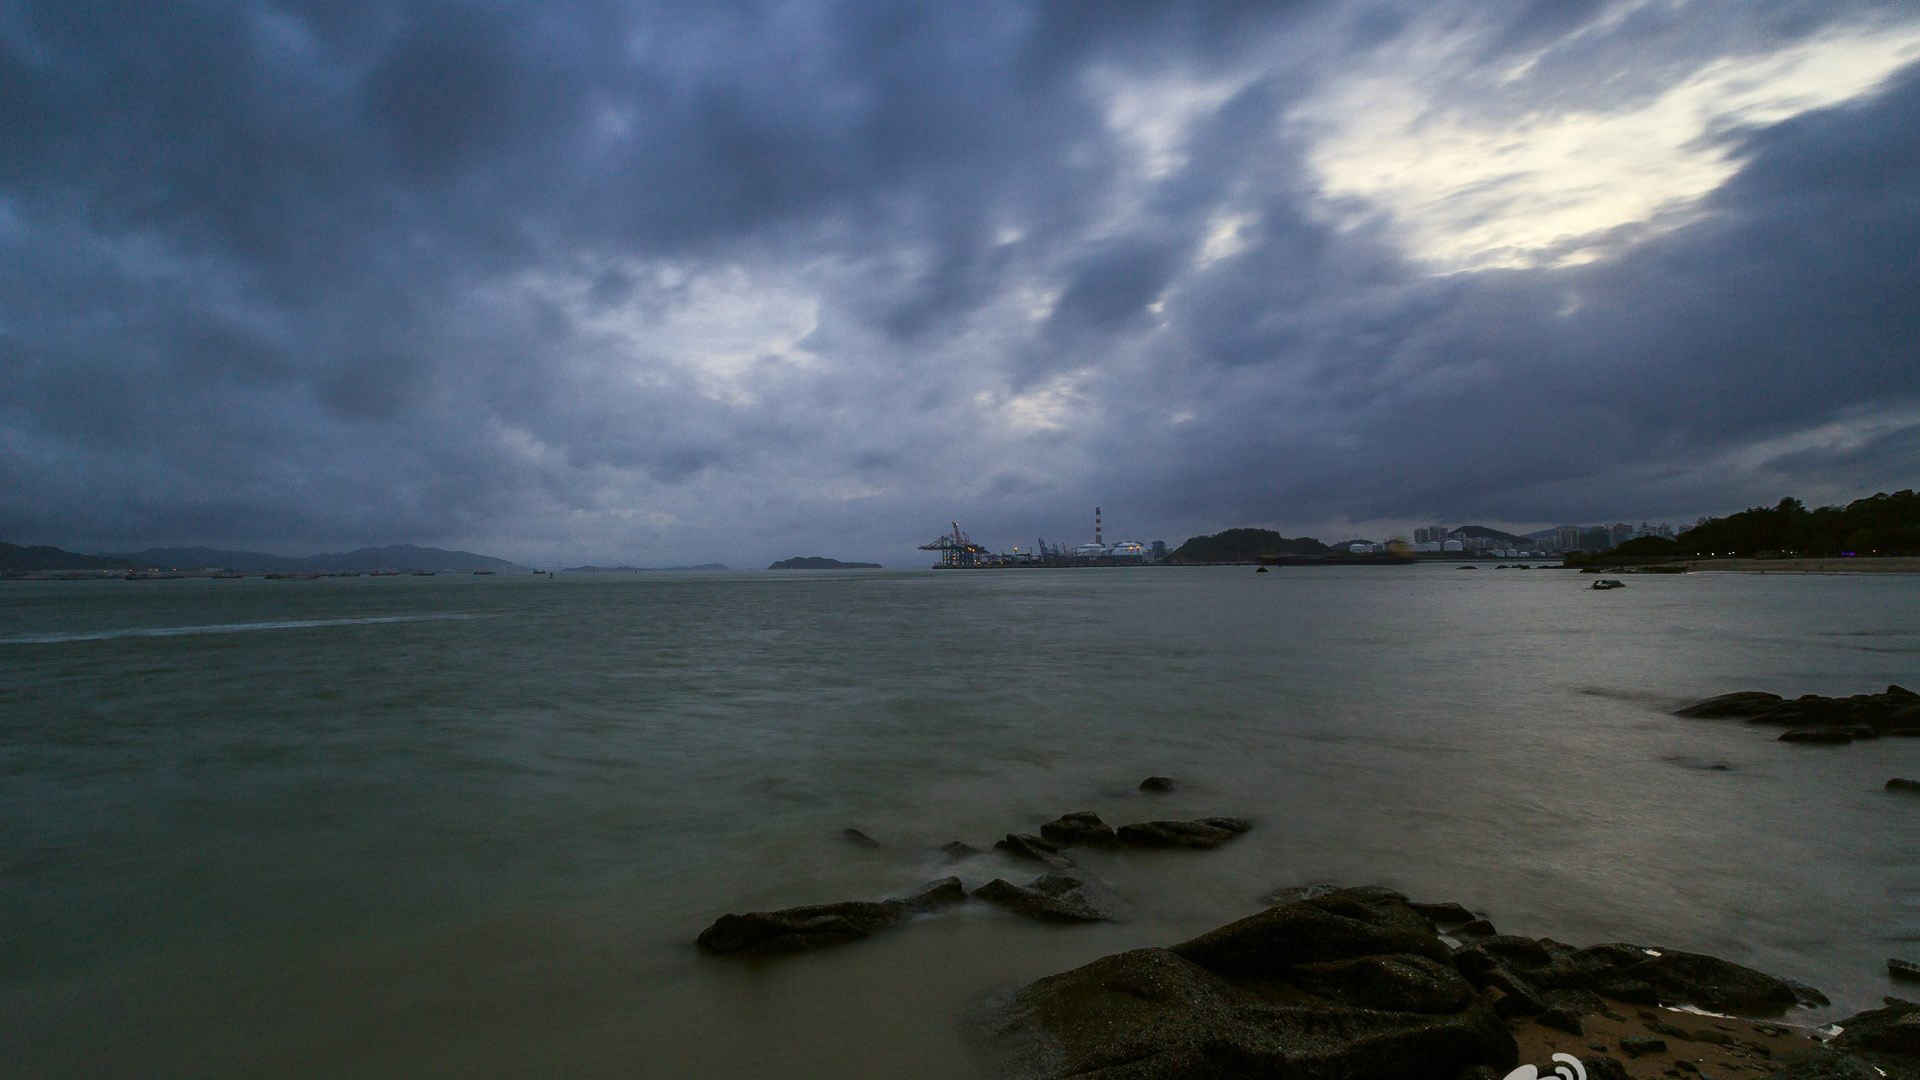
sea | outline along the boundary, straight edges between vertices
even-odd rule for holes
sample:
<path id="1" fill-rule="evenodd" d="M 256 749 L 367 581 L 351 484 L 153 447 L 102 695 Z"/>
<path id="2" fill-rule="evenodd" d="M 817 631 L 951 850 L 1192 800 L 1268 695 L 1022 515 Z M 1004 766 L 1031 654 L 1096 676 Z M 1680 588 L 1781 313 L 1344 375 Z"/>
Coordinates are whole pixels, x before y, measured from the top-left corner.
<path id="1" fill-rule="evenodd" d="M 1920 574 L 1636 576 L 1609 593 L 1570 571 L 1437 566 L 602 574 L 0 583 L 0 1068 L 20 1076 L 984 1076 L 977 1019 L 1025 982 L 1127 948 L 1174 943 L 1258 910 L 1275 890 L 1309 883 L 1386 884 L 1419 899 L 1460 901 L 1509 931 L 1581 944 L 1619 940 L 1716 954 L 1821 987 L 1835 1004 L 1794 1017 L 1810 1025 L 1880 1004 L 1889 955 L 1920 959 L 1920 799 L 1882 790 L 1889 776 L 1920 777 L 1920 738 L 1830 747 L 1778 743 L 1775 729 L 1671 715 L 1682 703 L 1732 690 L 1844 694 L 1920 685 Z M 1126 904 L 1119 922 L 1045 926 L 975 903 L 836 949 L 769 960 L 701 955 L 693 940 L 719 914 L 904 894 L 934 877 L 1025 882 L 1040 870 L 993 852 L 952 863 L 937 847 L 957 839 L 979 847 L 1077 809 L 1113 823 L 1234 814 L 1255 827 L 1218 851 L 1077 854 Z M 1141 793 L 1147 775 L 1172 777 L 1172 793 Z"/>

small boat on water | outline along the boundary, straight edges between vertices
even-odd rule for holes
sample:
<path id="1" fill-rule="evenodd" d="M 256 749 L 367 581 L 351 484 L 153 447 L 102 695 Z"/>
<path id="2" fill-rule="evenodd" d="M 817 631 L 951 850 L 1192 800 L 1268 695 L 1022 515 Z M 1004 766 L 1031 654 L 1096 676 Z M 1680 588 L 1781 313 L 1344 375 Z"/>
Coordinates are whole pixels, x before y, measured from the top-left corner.
<path id="1" fill-rule="evenodd" d="M 1269 568 L 1265 566 L 1258 566 L 1256 569 L 1256 573 L 1264 574 L 1269 572 Z"/>
<path id="2" fill-rule="evenodd" d="M 1595 590 L 1605 590 L 1616 589 L 1625 587 L 1623 582 L 1616 579 L 1600 579 L 1593 582 L 1591 588 Z"/>

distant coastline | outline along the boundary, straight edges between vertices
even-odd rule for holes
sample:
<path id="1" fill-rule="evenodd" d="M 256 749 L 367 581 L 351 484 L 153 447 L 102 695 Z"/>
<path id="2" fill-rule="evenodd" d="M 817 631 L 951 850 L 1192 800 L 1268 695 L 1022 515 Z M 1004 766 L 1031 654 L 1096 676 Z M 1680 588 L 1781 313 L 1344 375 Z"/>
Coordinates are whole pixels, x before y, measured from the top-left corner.
<path id="1" fill-rule="evenodd" d="M 1743 558 L 1686 560 L 1681 564 L 1696 572 L 1810 573 L 1920 573 L 1920 556 L 1881 556 L 1867 557 L 1779 558 L 1767 559 Z"/>
<path id="2" fill-rule="evenodd" d="M 565 573 L 647 573 L 725 571 L 731 569 L 725 564 L 716 562 L 699 564 L 658 567 L 647 567 L 624 565 L 612 566 L 587 565 L 563 568 L 558 572 Z"/>

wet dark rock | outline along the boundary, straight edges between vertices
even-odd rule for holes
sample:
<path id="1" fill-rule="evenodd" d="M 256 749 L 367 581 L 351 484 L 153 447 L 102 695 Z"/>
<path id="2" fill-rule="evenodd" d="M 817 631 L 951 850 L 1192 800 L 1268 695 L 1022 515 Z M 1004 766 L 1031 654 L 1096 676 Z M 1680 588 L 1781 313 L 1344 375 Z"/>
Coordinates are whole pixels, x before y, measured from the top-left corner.
<path id="1" fill-rule="evenodd" d="M 1139 784 L 1139 790 L 1146 792 L 1162 793 L 1174 790 L 1174 781 L 1168 777 L 1155 775 L 1146 778 Z"/>
<path id="2" fill-rule="evenodd" d="M 1409 901 L 1409 906 L 1437 926 L 1443 927 L 1468 923 L 1477 918 L 1472 911 L 1455 902 L 1425 903 Z"/>
<path id="3" fill-rule="evenodd" d="M 1464 940 L 1470 940 L 1494 936 L 1498 933 L 1494 925 L 1486 919 L 1475 919 L 1469 922 L 1448 931 L 1451 936 Z"/>
<path id="4" fill-rule="evenodd" d="M 876 849 L 882 846 L 878 841 L 856 828 L 844 828 L 841 834 L 842 838 L 859 847 L 870 849 Z"/>
<path id="5" fill-rule="evenodd" d="M 1631 1057 L 1638 1057 L 1647 1054 L 1667 1051 L 1667 1044 L 1663 1039 L 1652 1036 L 1631 1035 L 1620 1038 L 1620 1049 Z"/>
<path id="6" fill-rule="evenodd" d="M 958 861 L 982 854 L 982 850 L 964 842 L 955 840 L 943 845 L 938 849 L 948 857 L 949 861 Z"/>
<path id="7" fill-rule="evenodd" d="M 1793 992 L 1799 1005 L 1810 1007 L 1823 1007 L 1831 1004 L 1830 1000 L 1821 991 L 1807 983 L 1789 978 L 1783 978 L 1779 980 Z"/>
<path id="8" fill-rule="evenodd" d="M 1161 848 L 1171 847 L 1205 849 L 1217 847 L 1250 827 L 1245 821 L 1229 818 L 1209 818 L 1192 821 L 1153 821 L 1122 826 L 1116 834 L 1120 842 L 1131 846 Z"/>
<path id="9" fill-rule="evenodd" d="M 703 950 L 717 954 L 798 952 L 860 940 L 903 922 L 911 913 L 903 903 L 851 901 L 838 903 L 796 907 L 774 911 L 723 915 L 697 937 L 696 944 Z"/>
<path id="10" fill-rule="evenodd" d="M 1825 997 L 1811 987 L 1796 987 L 1781 979 L 1714 956 L 1662 949 L 1660 956 L 1647 958 L 1624 973 L 1628 979 L 1647 982 L 1668 1004 L 1690 1004 L 1712 1011 L 1748 1015 L 1776 1015 L 1798 1004 L 1828 1004 Z M 1597 985 L 1596 990 L 1604 995 L 1608 990 Z"/>
<path id="11" fill-rule="evenodd" d="M 1782 704 L 1784 700 L 1779 694 L 1747 691 L 1724 694 L 1691 704 L 1676 711 L 1675 715 L 1699 718 L 1730 717 L 1751 717 L 1760 715 Z"/>
<path id="12" fill-rule="evenodd" d="M 1487 953 L 1500 960 L 1522 968 L 1545 967 L 1554 959 L 1540 940 L 1514 935 L 1500 934 L 1475 942 L 1473 948 Z"/>
<path id="13" fill-rule="evenodd" d="M 1274 890 L 1261 898 L 1262 902 L 1269 906 L 1292 903 L 1324 896 L 1341 890 L 1341 886 L 1333 883 L 1317 882 L 1301 885 L 1284 887 Z"/>
<path id="14" fill-rule="evenodd" d="M 1068 922 L 1109 921 L 1115 917 L 1112 911 L 1095 903 L 1082 879 L 1060 875 L 1045 875 L 1022 887 L 997 878 L 975 890 L 972 896 L 1018 914 L 1045 921 Z"/>
<path id="15" fill-rule="evenodd" d="M 1883 1080 L 1882 1075 L 1867 1064 L 1849 1055 L 1826 1049 L 1809 1049 L 1788 1057 L 1779 1069 L 1767 1074 L 1767 1080 Z"/>
<path id="16" fill-rule="evenodd" d="M 1920 780 L 1901 778 L 1891 778 L 1885 782 L 1885 790 L 1892 791 L 1903 791 L 1920 793 Z"/>
<path id="17" fill-rule="evenodd" d="M 1844 732 L 1859 740 L 1920 727 L 1920 698 L 1894 684 L 1881 693 L 1831 697 L 1809 694 L 1790 700 L 1755 692 L 1742 692 L 1709 699 L 1679 710 L 1677 715 L 1704 717 L 1744 717 L 1751 723 L 1777 726 L 1791 729 L 1785 741 L 1839 743 L 1844 741 L 1833 732 Z M 1818 736 L 1806 732 L 1828 732 Z"/>
<path id="18" fill-rule="evenodd" d="M 1018 858 L 1041 862 L 1056 869 L 1066 869 L 1074 867 L 1072 860 L 1060 852 L 1054 843 L 1032 834 L 1007 834 L 1003 839 L 995 843 L 995 848 Z"/>
<path id="19" fill-rule="evenodd" d="M 1264 992 L 1259 976 L 1241 983 L 1169 949 L 1141 949 L 1105 958 L 1029 985 L 1018 994 L 999 1028 L 1001 1043 L 1015 1051 L 997 1073 L 1014 1077 L 1073 1077 L 1094 1080 L 1159 1080 L 1178 1077 L 1237 1078 L 1351 1076 L 1388 1080 L 1454 1076 L 1472 1065 L 1490 1065 L 1498 1076 L 1517 1058 L 1512 1036 L 1490 1010 L 1476 1004 L 1456 1013 L 1430 1014 L 1383 1011 L 1331 1001 L 1283 1002 Z"/>
<path id="20" fill-rule="evenodd" d="M 1854 742 L 1854 736 L 1849 730 L 1841 728 L 1798 728 L 1784 732 L 1778 737 L 1778 741 L 1817 744 L 1844 744 Z"/>
<path id="21" fill-rule="evenodd" d="M 704 951 L 722 955 L 739 953 L 770 954 L 801 952 L 861 940 L 875 933 L 899 925 L 915 915 L 931 912 L 965 900 L 965 892 L 958 878 L 950 877 L 926 884 L 906 898 L 880 901 L 854 901 L 795 907 L 773 911 L 723 915 L 698 936 L 695 943 Z"/>
<path id="22" fill-rule="evenodd" d="M 1497 934 L 1450 952 L 1432 924 L 1458 917 L 1464 907 L 1412 904 L 1391 889 L 1312 886 L 1281 890 L 1282 904 L 1170 948 L 1134 950 L 1028 985 L 1001 1014 L 995 1041 L 1013 1057 L 1002 1075 L 1137 1080 L 1188 1075 L 1234 1077 L 1504 1077 L 1514 1062 L 1514 1047 L 1502 1017 L 1535 1016 L 1541 1024 L 1578 1034 L 1591 1014 L 1624 1021 L 1602 996 L 1647 1002 L 1691 1003 L 1714 1011 L 1752 1014 L 1783 1010 L 1798 1001 L 1823 1001 L 1818 992 L 1714 957 L 1620 943 L 1581 948 L 1551 940 Z M 1863 1054 L 1897 1054 L 1920 1029 L 1920 1010 L 1902 1003 L 1859 1023 Z M 1649 1034 L 1622 1039 L 1621 1050 L 1634 1056 L 1666 1051 L 1670 1040 L 1737 1046 L 1738 1040 L 1715 1029 L 1688 1030 L 1661 1012 L 1646 1011 Z M 1048 896 L 1073 892 L 1078 880 L 1049 874 L 1024 890 L 999 882 L 1006 890 Z M 1617 1080 L 1628 1075 L 1616 1060 L 1583 1055 L 1589 1080 Z"/>
<path id="23" fill-rule="evenodd" d="M 1452 954 L 1417 913 L 1392 894 L 1378 895 L 1345 890 L 1304 901 L 1273 907 L 1173 947 L 1174 952 L 1213 971 L 1228 975 L 1280 972 L 1299 964 L 1385 954 L 1411 954 L 1446 963 Z"/>
<path id="24" fill-rule="evenodd" d="M 1909 981 L 1920 981 L 1920 964 L 1898 958 L 1889 958 L 1887 962 L 1888 971 L 1891 976 L 1897 979 Z M 1888 1005 L 1903 1004 L 1910 1004 L 1895 998 L 1886 999 Z"/>
<path id="25" fill-rule="evenodd" d="M 1576 1035 L 1584 1035 L 1584 1028 L 1579 1014 L 1550 1004 L 1537 1018 L 1542 1025 L 1564 1031 Z"/>
<path id="26" fill-rule="evenodd" d="M 1100 819 L 1097 814 L 1089 811 L 1080 811 L 1066 814 L 1039 827 L 1042 837 L 1049 842 L 1061 846 L 1079 845 L 1094 846 L 1110 846 L 1117 843 L 1115 831 Z"/>
<path id="27" fill-rule="evenodd" d="M 1880 1009 L 1867 1011 L 1840 1021 L 1842 1033 L 1833 1043 L 1842 1048 L 1867 1050 L 1906 1056 L 1920 1057 L 1920 1009 L 1910 1005 L 1891 1005 Z"/>
<path id="28" fill-rule="evenodd" d="M 1595 1014 L 1606 1015 L 1610 1012 L 1605 1003 L 1599 996 L 1588 991 L 1576 989 L 1556 989 L 1545 992 L 1542 996 L 1549 1009 L 1559 1010 L 1575 1017 Z"/>
<path id="29" fill-rule="evenodd" d="M 1531 982 L 1503 966 L 1496 965 L 1476 978 L 1474 983 L 1493 996 L 1495 1009 L 1502 1017 L 1537 1016 L 1545 1013 L 1549 1007 L 1545 999 Z"/>
<path id="30" fill-rule="evenodd" d="M 1588 1080 L 1632 1080 L 1622 1063 L 1613 1057 L 1603 1055 L 1582 1058 Z"/>
<path id="31" fill-rule="evenodd" d="M 926 884 L 909 896 L 898 901 L 887 901 L 901 903 L 912 913 L 925 913 L 963 902 L 967 899 L 962 881 L 957 877 L 950 876 Z"/>
<path id="32" fill-rule="evenodd" d="M 1530 939 L 1502 935 L 1466 944 L 1455 955 L 1455 964 L 1475 986 L 1487 986 L 1491 971 L 1500 968 L 1542 990 L 1581 990 L 1621 1000 L 1644 1004 L 1690 1004 L 1713 1011 L 1749 1015 L 1776 1015 L 1797 1004 L 1827 1004 L 1817 989 L 1771 976 L 1719 958 L 1674 950 L 1653 950 L 1625 943 L 1611 943 L 1578 950 L 1550 939 Z"/>
<path id="33" fill-rule="evenodd" d="M 1415 1013 L 1447 1013 L 1465 1008 L 1474 996 L 1474 989 L 1451 966 L 1417 955 L 1397 954 L 1358 957 L 1351 959 L 1304 964 L 1293 967 L 1286 977 L 1296 986 L 1309 992 L 1368 1008 Z"/>

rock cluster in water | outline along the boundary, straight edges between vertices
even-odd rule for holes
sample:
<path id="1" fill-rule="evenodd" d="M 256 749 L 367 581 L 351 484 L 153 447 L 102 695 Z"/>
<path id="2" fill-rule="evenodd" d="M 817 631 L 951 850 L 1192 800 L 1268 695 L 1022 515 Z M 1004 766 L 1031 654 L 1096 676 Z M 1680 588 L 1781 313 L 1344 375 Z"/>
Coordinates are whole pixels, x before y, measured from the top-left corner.
<path id="1" fill-rule="evenodd" d="M 906 898 L 871 901 L 849 901 L 721 916 L 695 939 L 701 950 L 716 954 L 770 954 L 799 952 L 857 941 L 970 898 L 986 902 L 1021 915 L 1047 922 L 1091 922 L 1118 919 L 1127 907 L 1125 901 L 1078 867 L 1064 849 L 1068 847 L 1213 848 L 1252 828 L 1251 823 L 1239 818 L 1213 817 L 1191 821 L 1151 821 L 1112 828 L 1091 811 L 1075 811 L 1040 826 L 1040 834 L 1009 833 L 993 846 L 1003 854 L 1044 865 L 1048 871 L 1022 886 L 998 877 L 968 893 L 957 876 L 929 883 Z M 939 849 L 953 862 L 980 854 L 979 849 L 956 840 Z M 879 843 L 858 830 L 846 829 L 841 835 L 856 846 L 873 847 Z"/>
<path id="2" fill-rule="evenodd" d="M 1516 1075 L 1559 1075 L 1514 1068 L 1527 1049 L 1544 1058 L 1540 1032 L 1570 1042 L 1590 1080 L 1706 1076 L 1738 1071 L 1780 1080 L 1920 1080 L 1920 1005 L 1899 999 L 1841 1022 L 1843 1033 L 1823 1047 L 1789 1036 L 1788 1029 L 1727 1018 L 1780 1015 L 1797 1006 L 1829 1003 L 1816 989 L 1701 953 L 1621 943 L 1585 947 L 1500 933 L 1488 920 L 1458 903 L 1418 903 L 1384 887 L 1312 885 L 1278 891 L 1265 910 L 1171 947 L 1132 949 L 1029 984 L 979 1018 L 979 1041 L 1002 1077 L 1155 1080 L 1174 1077 L 1495 1080 Z M 933 881 L 903 898 L 835 903 L 722 916 L 698 936 L 699 948 L 714 954 L 780 954 L 854 942 L 955 905 L 978 900 L 1042 922 L 1081 923 L 1120 918 L 1126 902 L 1072 863 L 1069 847 L 1209 848 L 1250 828 L 1239 818 L 1145 822 L 1114 829 L 1089 811 L 1064 814 L 1032 834 L 1008 834 L 994 846 L 1004 854 L 1041 864 L 1045 871 L 1023 886 L 999 877 L 969 892 L 957 876 Z M 1764 716 L 1759 695 L 1731 695 L 1696 706 L 1688 715 Z M 1660 1008 L 1690 1006 L 1723 1016 L 1700 1022 Z M 984 853 L 957 840 L 941 849 L 956 861 Z M 1849 721 L 1876 705 L 1847 707 Z M 872 839 L 850 831 L 846 838 L 865 847 Z"/>
<path id="3" fill-rule="evenodd" d="M 1886 736 L 1920 736 L 1920 694 L 1892 684 L 1883 693 L 1833 697 L 1808 694 L 1790 700 L 1776 694 L 1753 691 L 1729 693 L 1691 704 L 1677 711 L 1679 716 L 1709 718 L 1742 718 L 1751 723 L 1787 727 L 1779 741 L 1840 744 Z"/>

